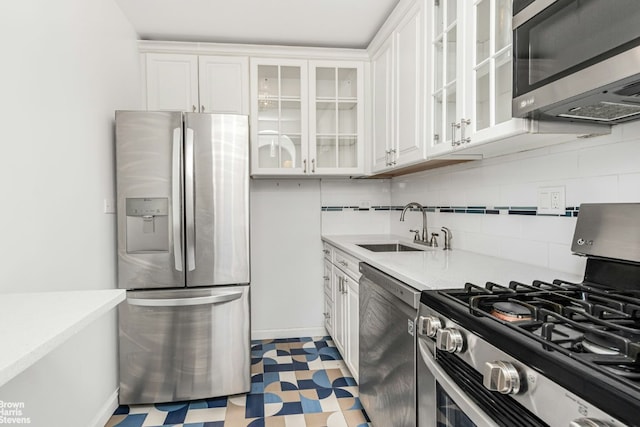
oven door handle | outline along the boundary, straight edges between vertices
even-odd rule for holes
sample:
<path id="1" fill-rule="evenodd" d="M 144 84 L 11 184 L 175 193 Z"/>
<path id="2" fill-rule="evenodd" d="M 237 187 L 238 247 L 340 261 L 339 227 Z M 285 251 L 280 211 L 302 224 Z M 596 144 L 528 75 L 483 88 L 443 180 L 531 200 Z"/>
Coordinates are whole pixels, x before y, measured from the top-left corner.
<path id="1" fill-rule="evenodd" d="M 454 380 L 450 378 L 446 372 L 440 367 L 426 345 L 421 339 L 418 339 L 418 346 L 421 358 L 437 382 L 442 388 L 472 422 L 478 426 L 495 427 L 499 427 L 491 417 L 490 417 L 458 387 Z"/>

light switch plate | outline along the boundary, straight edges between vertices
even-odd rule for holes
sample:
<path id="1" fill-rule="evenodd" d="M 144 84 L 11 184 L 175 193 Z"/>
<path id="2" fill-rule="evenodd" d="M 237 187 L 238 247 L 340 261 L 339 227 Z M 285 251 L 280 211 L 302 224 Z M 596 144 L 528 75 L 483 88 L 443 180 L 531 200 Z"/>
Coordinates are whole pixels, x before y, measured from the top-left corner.
<path id="1" fill-rule="evenodd" d="M 115 200 L 110 198 L 105 198 L 103 204 L 103 210 L 105 214 L 114 214 L 116 213 L 116 209 Z"/>
<path id="2" fill-rule="evenodd" d="M 537 206 L 537 214 L 560 215 L 564 215 L 566 210 L 565 195 L 565 186 L 559 186 L 557 187 L 541 187 L 538 189 Z"/>

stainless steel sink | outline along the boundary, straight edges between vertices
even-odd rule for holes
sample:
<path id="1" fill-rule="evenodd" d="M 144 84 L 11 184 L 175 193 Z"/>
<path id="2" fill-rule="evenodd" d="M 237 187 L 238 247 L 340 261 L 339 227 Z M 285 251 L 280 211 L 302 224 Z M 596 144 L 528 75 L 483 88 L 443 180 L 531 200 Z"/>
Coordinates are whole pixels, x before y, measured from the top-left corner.
<path id="1" fill-rule="evenodd" d="M 356 244 L 358 246 L 373 252 L 396 252 L 423 251 L 423 249 L 418 248 L 409 246 L 399 243 L 386 243 L 382 244 Z"/>

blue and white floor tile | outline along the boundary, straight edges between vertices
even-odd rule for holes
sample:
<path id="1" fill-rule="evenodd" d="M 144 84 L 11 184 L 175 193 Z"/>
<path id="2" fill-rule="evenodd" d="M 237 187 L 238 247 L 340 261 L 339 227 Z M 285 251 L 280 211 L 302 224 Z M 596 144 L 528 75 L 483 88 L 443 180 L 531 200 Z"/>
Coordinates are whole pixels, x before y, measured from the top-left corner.
<path id="1" fill-rule="evenodd" d="M 189 427 L 360 427 L 371 426 L 358 398 L 358 388 L 330 337 L 317 337 L 252 341 L 251 391 L 247 394 L 177 403 L 148 405 L 120 406 L 105 427 L 158 427 L 162 426 Z"/>

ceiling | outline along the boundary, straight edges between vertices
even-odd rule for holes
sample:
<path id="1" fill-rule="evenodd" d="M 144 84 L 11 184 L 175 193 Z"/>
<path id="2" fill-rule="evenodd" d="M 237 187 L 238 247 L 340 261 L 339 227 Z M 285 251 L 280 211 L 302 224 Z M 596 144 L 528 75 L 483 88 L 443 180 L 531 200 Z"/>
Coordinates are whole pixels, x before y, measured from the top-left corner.
<path id="1" fill-rule="evenodd" d="M 377 31 L 399 0 L 115 0 L 143 40 L 158 40 L 281 45 L 354 48 L 366 48 Z"/>

